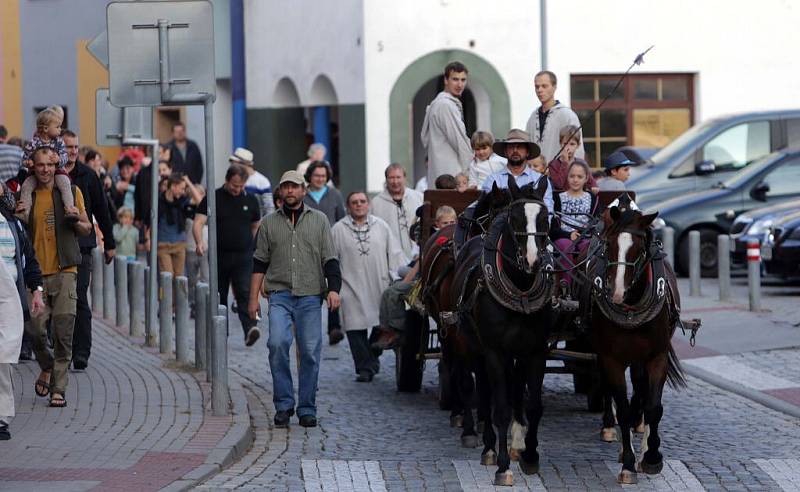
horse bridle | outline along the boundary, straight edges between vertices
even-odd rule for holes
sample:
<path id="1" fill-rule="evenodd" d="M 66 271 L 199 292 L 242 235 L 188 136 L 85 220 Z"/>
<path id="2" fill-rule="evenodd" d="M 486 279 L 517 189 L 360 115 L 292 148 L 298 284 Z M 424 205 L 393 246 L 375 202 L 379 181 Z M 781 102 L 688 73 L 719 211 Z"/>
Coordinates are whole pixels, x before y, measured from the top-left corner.
<path id="1" fill-rule="evenodd" d="M 641 277 L 650 261 L 651 257 L 648 253 L 651 246 L 651 236 L 647 231 L 638 229 L 625 228 L 617 234 L 628 233 L 633 236 L 642 237 L 645 243 L 642 251 L 633 262 L 627 261 L 606 261 L 606 273 L 609 267 L 616 266 L 621 266 L 632 267 L 634 272 L 631 283 L 628 288 L 632 287 Z M 606 248 L 607 253 L 609 242 L 604 240 Z M 624 290 L 627 292 L 627 288 Z"/>
<path id="2" fill-rule="evenodd" d="M 498 249 L 498 253 L 506 260 L 516 264 L 521 270 L 528 274 L 534 274 L 533 269 L 527 262 L 525 257 L 521 252 L 521 248 L 517 237 L 525 237 L 526 239 L 531 236 L 549 238 L 549 231 L 523 232 L 514 231 L 511 227 L 511 210 L 514 205 L 533 203 L 531 204 L 537 204 L 547 209 L 543 201 L 534 199 L 527 199 L 523 198 L 514 200 L 504 208 L 503 212 L 507 212 L 506 217 L 506 224 L 511 229 L 516 259 L 511 259 L 503 252 Z M 553 269 L 553 264 L 549 250 L 546 247 L 542 249 L 542 259 L 543 269 L 545 273 L 550 273 Z"/>

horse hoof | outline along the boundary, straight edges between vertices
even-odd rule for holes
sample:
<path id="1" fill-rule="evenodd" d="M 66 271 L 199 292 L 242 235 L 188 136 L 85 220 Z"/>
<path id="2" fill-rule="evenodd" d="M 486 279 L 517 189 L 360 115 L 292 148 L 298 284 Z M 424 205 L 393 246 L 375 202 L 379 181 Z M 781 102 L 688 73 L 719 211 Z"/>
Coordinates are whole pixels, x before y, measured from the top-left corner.
<path id="1" fill-rule="evenodd" d="M 462 447 L 469 448 L 475 448 L 479 445 L 478 437 L 473 435 L 468 435 L 466 436 L 462 436 L 461 439 Z"/>
<path id="2" fill-rule="evenodd" d="M 539 471 L 539 462 L 532 463 L 528 463 L 525 459 L 521 457 L 519 461 L 519 465 L 521 470 L 524 474 L 529 475 L 537 474 Z"/>
<path id="3" fill-rule="evenodd" d="M 513 474 L 511 470 L 507 470 L 504 472 L 498 472 L 495 474 L 494 485 L 497 486 L 513 486 Z"/>
<path id="4" fill-rule="evenodd" d="M 622 470 L 619 474 L 617 479 L 618 483 L 630 485 L 638 483 L 637 473 L 627 470 Z"/>
<path id="5" fill-rule="evenodd" d="M 518 461 L 520 460 L 521 452 L 520 450 L 514 448 L 510 448 L 509 451 L 509 455 L 511 460 L 514 461 Z"/>
<path id="6" fill-rule="evenodd" d="M 663 469 L 663 460 L 655 464 L 650 464 L 643 460 L 640 463 L 640 468 L 642 472 L 649 475 L 653 475 L 661 473 Z"/>
<path id="7" fill-rule="evenodd" d="M 461 415 L 455 415 L 450 417 L 450 426 L 453 428 L 461 428 L 463 425 L 463 416 Z"/>
<path id="8" fill-rule="evenodd" d="M 603 428 L 601 431 L 601 439 L 605 442 L 611 443 L 617 441 L 617 433 L 615 428 L 610 427 L 608 428 Z"/>
<path id="9" fill-rule="evenodd" d="M 481 465 L 486 466 L 496 466 L 497 462 L 497 455 L 492 449 L 481 455 Z"/>

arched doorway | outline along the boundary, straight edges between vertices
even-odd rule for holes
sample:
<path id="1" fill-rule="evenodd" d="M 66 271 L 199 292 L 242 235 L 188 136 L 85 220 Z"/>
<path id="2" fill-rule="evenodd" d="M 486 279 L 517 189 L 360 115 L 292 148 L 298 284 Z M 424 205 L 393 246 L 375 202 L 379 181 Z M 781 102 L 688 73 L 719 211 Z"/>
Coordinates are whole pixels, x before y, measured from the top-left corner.
<path id="1" fill-rule="evenodd" d="M 462 97 L 468 136 L 476 129 L 488 129 L 497 136 L 506 134 L 510 126 L 510 100 L 505 84 L 496 69 L 488 62 L 475 54 L 461 50 L 441 50 L 426 55 L 411 63 L 399 76 L 392 89 L 390 97 L 390 157 L 392 162 L 397 162 L 406 167 L 410 177 L 417 179 L 425 174 L 424 163 L 424 151 L 419 140 L 419 134 L 426 107 L 443 86 L 442 71 L 447 63 L 457 60 L 465 64 L 469 71 L 468 90 Z"/>

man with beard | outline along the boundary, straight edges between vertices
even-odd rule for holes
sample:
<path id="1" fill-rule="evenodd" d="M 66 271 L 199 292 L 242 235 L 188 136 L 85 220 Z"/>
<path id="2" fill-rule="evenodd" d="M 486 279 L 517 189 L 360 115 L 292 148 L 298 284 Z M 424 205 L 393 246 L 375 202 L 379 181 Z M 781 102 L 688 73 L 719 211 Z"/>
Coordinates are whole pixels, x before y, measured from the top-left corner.
<path id="1" fill-rule="evenodd" d="M 543 175 L 527 166 L 526 161 L 537 157 L 540 153 L 539 147 L 534 143 L 530 141 L 530 136 L 524 131 L 517 129 L 511 129 L 505 140 L 499 140 L 492 145 L 494 152 L 508 159 L 506 168 L 489 176 L 483 183 L 482 188 L 484 192 L 490 192 L 494 183 L 500 188 L 508 188 L 508 180 L 513 177 L 519 187 L 532 183 L 536 183 L 541 179 L 546 179 Z M 543 201 L 552 214 L 553 209 L 552 186 L 548 183 L 547 190 Z"/>

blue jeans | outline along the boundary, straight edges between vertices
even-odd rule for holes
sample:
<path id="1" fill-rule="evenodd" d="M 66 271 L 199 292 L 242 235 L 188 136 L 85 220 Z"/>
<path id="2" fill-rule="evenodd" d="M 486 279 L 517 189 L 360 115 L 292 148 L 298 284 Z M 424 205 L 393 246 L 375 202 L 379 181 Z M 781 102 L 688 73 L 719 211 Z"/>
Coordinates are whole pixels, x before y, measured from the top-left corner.
<path id="1" fill-rule="evenodd" d="M 271 294 L 269 298 L 269 334 L 267 344 L 269 351 L 269 361 L 273 382 L 273 401 L 277 411 L 287 411 L 295 407 L 294 390 L 290 362 L 290 350 L 293 340 L 292 326 L 295 325 L 300 356 L 297 416 L 316 415 L 316 395 L 322 346 L 321 317 L 321 307 L 322 299 L 320 295 L 302 296 L 292 295 L 290 291 L 283 290 Z"/>

